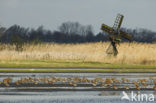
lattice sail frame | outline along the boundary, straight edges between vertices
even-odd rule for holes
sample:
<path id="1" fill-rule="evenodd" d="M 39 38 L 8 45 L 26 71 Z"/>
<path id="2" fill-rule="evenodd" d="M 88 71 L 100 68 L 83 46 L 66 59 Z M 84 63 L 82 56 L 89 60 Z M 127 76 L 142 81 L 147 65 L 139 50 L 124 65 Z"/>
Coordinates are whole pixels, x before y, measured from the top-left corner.
<path id="1" fill-rule="evenodd" d="M 113 28 L 115 30 L 119 30 L 121 26 L 124 16 L 121 14 L 117 14 L 117 16 L 114 23 Z"/>

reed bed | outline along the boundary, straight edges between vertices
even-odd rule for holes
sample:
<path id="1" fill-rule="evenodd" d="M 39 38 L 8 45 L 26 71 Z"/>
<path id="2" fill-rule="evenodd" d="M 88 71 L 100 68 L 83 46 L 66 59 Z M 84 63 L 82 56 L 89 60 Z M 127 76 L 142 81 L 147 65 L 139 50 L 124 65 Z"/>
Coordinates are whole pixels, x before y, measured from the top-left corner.
<path id="1" fill-rule="evenodd" d="M 109 45 L 109 43 L 107 42 L 98 42 L 96 43 L 92 43 L 72 44 L 65 44 L 47 43 L 43 43 L 35 45 L 33 44 L 25 44 L 22 46 L 23 50 L 21 51 L 17 51 L 16 52 L 15 45 L 4 44 L 0 44 L 0 60 L 1 62 L 9 60 L 52 60 L 50 61 L 59 60 L 66 60 L 71 61 L 76 60 L 86 62 L 98 62 L 107 63 L 126 64 L 139 64 L 156 65 L 156 43 L 149 44 L 147 43 L 138 43 L 134 42 L 128 43 L 121 43 L 120 46 L 117 47 L 119 52 L 119 54 L 115 57 L 107 55 L 105 51 Z"/>

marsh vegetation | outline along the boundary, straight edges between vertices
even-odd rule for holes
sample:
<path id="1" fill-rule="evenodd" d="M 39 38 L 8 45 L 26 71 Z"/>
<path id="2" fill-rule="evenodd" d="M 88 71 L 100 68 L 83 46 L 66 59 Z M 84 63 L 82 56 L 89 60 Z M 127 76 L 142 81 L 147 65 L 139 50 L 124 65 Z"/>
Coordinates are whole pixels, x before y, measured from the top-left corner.
<path id="1" fill-rule="evenodd" d="M 119 54 L 115 57 L 110 56 L 105 53 L 107 46 L 108 48 L 109 43 L 107 42 L 98 42 L 94 43 L 90 43 L 70 44 L 62 44 L 50 43 L 30 44 L 23 44 L 21 48 L 22 48 L 22 51 L 18 51 L 16 47 L 16 45 L 5 44 L 1 44 L 0 47 L 0 60 L 1 64 L 9 63 L 20 64 L 33 64 L 35 61 L 39 65 L 43 63 L 46 65 L 49 63 L 54 63 L 51 65 L 55 65 L 57 68 L 56 64 L 60 62 L 76 63 L 75 65 L 79 66 L 80 64 L 85 67 L 91 63 L 91 64 L 100 65 L 103 63 L 107 65 L 110 64 L 132 65 L 145 65 L 143 66 L 150 65 L 156 65 L 156 45 L 155 43 L 151 44 L 145 43 L 138 43 L 134 42 L 130 43 L 121 43 L 119 47 L 118 45 Z M 62 66 L 67 66 L 71 67 L 69 65 L 63 64 Z M 86 63 L 86 66 L 83 65 L 83 63 Z"/>

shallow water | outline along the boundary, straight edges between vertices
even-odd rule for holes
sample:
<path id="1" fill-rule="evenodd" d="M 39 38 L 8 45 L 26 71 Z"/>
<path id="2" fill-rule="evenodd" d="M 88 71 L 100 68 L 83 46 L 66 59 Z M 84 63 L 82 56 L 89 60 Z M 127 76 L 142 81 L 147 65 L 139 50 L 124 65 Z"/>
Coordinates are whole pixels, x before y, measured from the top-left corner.
<path id="1" fill-rule="evenodd" d="M 97 91 L 91 92 L 93 91 L 86 92 L 80 91 L 82 92 L 73 92 L 75 91 L 69 92 L 63 92 L 59 91 L 60 92 L 30 92 L 24 93 L 26 92 L 14 93 L 10 93 L 2 95 L 0 95 L 0 103 L 141 103 L 139 102 L 134 102 L 126 100 L 121 100 L 122 95 L 122 91 L 109 91 L 95 92 Z M 154 93 L 150 91 L 148 91 L 150 92 L 146 91 L 146 93 Z M 143 103 L 147 103 L 145 100 L 144 102 L 140 102 Z"/>
<path id="2" fill-rule="evenodd" d="M 54 90 L 48 91 L 24 91 L 16 91 L 17 88 L 5 87 L 7 88 L 0 88 L 0 103 L 148 103 L 147 101 L 139 102 L 140 101 L 135 101 L 121 100 L 121 98 L 123 95 L 122 91 L 106 91 L 108 90 L 102 91 L 59 91 L 52 91 Z M 126 77 L 126 78 L 134 80 L 139 79 L 147 79 L 150 77 L 155 77 L 156 75 L 155 73 L 128 73 L 130 74 L 124 73 L 4 73 L 0 73 L 0 78 L 1 80 L 7 77 L 11 77 L 15 79 L 15 80 L 22 77 L 30 77 L 28 76 L 37 77 L 49 77 L 53 76 L 58 77 L 74 77 L 74 76 L 90 78 L 100 77 L 104 78 L 109 77 L 113 77 L 117 78 Z M 155 102 L 149 102 L 151 103 L 155 103 L 156 101 L 156 91 L 152 90 L 153 91 L 141 91 L 139 92 L 143 94 L 153 94 L 155 97 Z M 131 91 L 125 91 L 128 93 L 133 92 Z M 140 91 L 136 91 L 135 91 L 136 93 Z"/>

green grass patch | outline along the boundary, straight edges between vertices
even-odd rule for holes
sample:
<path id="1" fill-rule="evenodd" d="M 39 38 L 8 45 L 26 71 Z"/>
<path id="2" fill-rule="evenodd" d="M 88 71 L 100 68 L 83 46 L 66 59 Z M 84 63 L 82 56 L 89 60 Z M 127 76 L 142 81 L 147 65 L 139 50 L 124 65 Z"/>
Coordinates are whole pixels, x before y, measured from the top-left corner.
<path id="1" fill-rule="evenodd" d="M 59 68 L 57 69 L 62 68 L 88 68 L 93 69 L 91 68 L 108 69 L 151 69 L 156 70 L 156 65 L 138 65 L 130 64 L 132 65 L 124 64 L 111 64 L 107 63 L 93 62 L 85 62 L 81 61 L 65 60 L 58 60 L 54 61 L 46 60 L 20 60 L 22 61 L 17 60 L 11 61 L 11 60 L 9 61 L 0 61 L 0 68 L 51 68 L 49 69 L 55 68 Z"/>
<path id="2" fill-rule="evenodd" d="M 86 69 L 78 70 L 51 70 L 53 69 L 46 70 L 42 69 L 44 70 L 26 70 L 22 69 L 24 70 L 20 69 L 22 70 L 17 69 L 13 69 L 11 70 L 0 70 L 1 73 L 156 73 L 156 70 L 149 69 L 143 70 L 136 69 L 134 70 L 130 69 L 132 70 L 125 70 L 127 69 L 122 70 L 124 69 L 118 70 L 113 69 L 107 70 L 94 70 L 96 69 L 92 70 L 84 70 Z"/>

